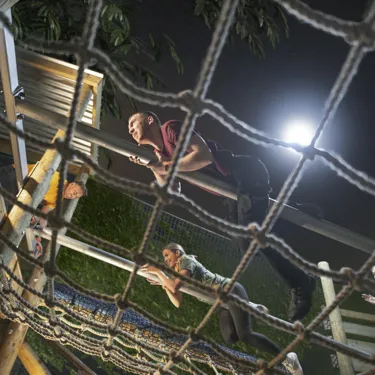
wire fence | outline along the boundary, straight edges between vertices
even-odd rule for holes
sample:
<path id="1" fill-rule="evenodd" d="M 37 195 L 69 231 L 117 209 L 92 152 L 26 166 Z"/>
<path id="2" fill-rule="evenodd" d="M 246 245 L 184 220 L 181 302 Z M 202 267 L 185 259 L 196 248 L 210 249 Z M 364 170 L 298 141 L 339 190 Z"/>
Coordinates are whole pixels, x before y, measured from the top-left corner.
<path id="1" fill-rule="evenodd" d="M 18 130 L 1 115 L 0 120 L 12 132 L 43 149 L 55 149 L 62 155 L 59 197 L 55 212 L 47 215 L 16 200 L 5 189 L 0 189 L 4 197 L 32 214 L 48 219 L 53 229 L 53 235 L 47 261 L 43 262 L 35 259 L 12 243 L 0 232 L 0 239 L 4 244 L 30 263 L 44 268 L 48 277 L 47 290 L 44 294 L 23 283 L 5 263 L 1 264 L 1 311 L 9 318 L 28 325 L 41 335 L 73 346 L 79 350 L 101 357 L 132 373 L 155 372 L 172 375 L 178 363 L 193 373 L 203 373 L 184 354 L 193 342 L 201 339 L 207 342 L 218 354 L 247 371 L 259 375 L 266 373 L 281 373 L 276 366 L 301 340 L 307 340 L 375 366 L 374 357 L 317 333 L 316 329 L 335 307 L 339 306 L 353 291 L 374 290 L 374 281 L 365 277 L 375 261 L 373 254 L 358 271 L 347 268 L 337 271 L 324 271 L 302 258 L 288 245 L 270 232 L 282 209 L 301 179 L 304 170 L 309 161 L 319 158 L 341 177 L 370 194 L 375 196 L 375 180 L 351 166 L 339 156 L 315 146 L 317 142 L 347 91 L 365 55 L 375 48 L 375 1 L 371 6 L 364 20 L 358 23 L 339 19 L 314 10 L 297 0 L 277 0 L 289 13 L 312 26 L 332 35 L 342 38 L 351 46 L 347 57 L 326 102 L 324 113 L 311 144 L 307 147 L 289 144 L 280 140 L 271 138 L 239 120 L 221 105 L 205 98 L 235 13 L 238 0 L 225 1 L 195 88 L 177 94 L 156 92 L 137 87 L 124 76 L 104 52 L 95 48 L 94 44 L 102 2 L 98 0 L 92 0 L 81 40 L 77 42 L 50 42 L 38 41 L 22 46 L 36 51 L 75 54 L 80 62 L 74 96 L 65 138 L 50 145 Z M 216 301 L 198 326 L 190 329 L 183 344 L 176 351 L 164 352 L 155 347 L 151 349 L 169 359 L 165 362 L 134 358 L 119 346 L 116 339 L 120 337 L 130 340 L 119 327 L 123 313 L 130 306 L 138 311 L 142 310 L 129 300 L 129 294 L 140 266 L 146 262 L 156 266 L 172 277 L 178 275 L 146 253 L 154 235 L 157 224 L 167 203 L 185 207 L 210 226 L 215 226 L 229 235 L 252 237 L 252 242 L 231 276 L 231 281 L 224 290 L 218 294 Z M 234 133 L 249 141 L 266 146 L 291 147 L 300 153 L 301 157 L 296 167 L 287 178 L 267 216 L 260 226 L 253 224 L 247 227 L 235 225 L 212 215 L 186 197 L 171 190 L 178 169 L 179 161 L 187 149 L 197 117 L 203 114 L 209 114 Z M 117 176 L 101 168 L 85 155 L 72 148 L 72 139 L 75 129 L 78 98 L 80 93 L 84 69 L 95 61 L 108 74 L 121 92 L 145 103 L 167 107 L 177 107 L 185 111 L 186 115 L 170 168 L 164 186 L 144 184 Z M 122 192 L 135 192 L 155 195 L 157 200 L 149 218 L 142 242 L 136 252 L 107 242 L 88 233 L 63 219 L 61 206 L 63 187 L 67 164 L 74 157 L 80 159 L 92 168 L 106 183 Z M 300 321 L 292 324 L 257 310 L 231 294 L 231 288 L 248 266 L 260 247 L 269 244 L 296 265 L 317 276 L 323 275 L 345 284 L 332 305 L 324 307 L 318 315 L 305 327 Z M 136 265 L 122 294 L 113 296 L 90 291 L 77 284 L 60 271 L 56 265 L 57 245 L 56 237 L 63 227 L 96 244 L 121 255 L 127 254 L 135 259 Z M 233 302 L 263 322 L 295 336 L 281 353 L 268 362 L 260 361 L 256 363 L 234 357 L 222 352 L 217 345 L 202 336 L 202 331 L 220 304 L 229 301 Z M 64 323 L 55 312 L 59 305 L 54 294 L 55 278 L 60 278 L 79 293 L 108 302 L 116 304 L 116 313 L 109 325 L 91 321 L 87 322 L 68 307 L 65 312 L 73 318 L 91 325 L 93 330 L 105 332 L 104 337 L 84 334 Z M 48 308 L 46 312 L 31 305 L 13 289 L 7 279 L 6 275 L 31 293 L 43 299 Z M 184 283 L 215 293 L 216 291 L 189 278 L 182 278 Z M 11 30 L 8 19 L 1 13 L 0 20 Z M 178 328 L 159 321 L 172 332 L 179 332 Z"/>

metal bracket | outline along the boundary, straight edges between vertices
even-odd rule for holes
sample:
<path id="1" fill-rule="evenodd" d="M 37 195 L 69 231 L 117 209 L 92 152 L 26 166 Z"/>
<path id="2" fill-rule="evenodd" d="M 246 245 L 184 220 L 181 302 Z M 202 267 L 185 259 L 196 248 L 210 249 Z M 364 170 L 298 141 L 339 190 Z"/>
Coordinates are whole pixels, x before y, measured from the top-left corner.
<path id="1" fill-rule="evenodd" d="M 25 98 L 25 94 L 24 87 L 19 85 L 20 86 L 17 86 L 15 90 L 14 90 L 12 94 L 13 94 L 14 98 L 21 100 L 24 100 Z"/>

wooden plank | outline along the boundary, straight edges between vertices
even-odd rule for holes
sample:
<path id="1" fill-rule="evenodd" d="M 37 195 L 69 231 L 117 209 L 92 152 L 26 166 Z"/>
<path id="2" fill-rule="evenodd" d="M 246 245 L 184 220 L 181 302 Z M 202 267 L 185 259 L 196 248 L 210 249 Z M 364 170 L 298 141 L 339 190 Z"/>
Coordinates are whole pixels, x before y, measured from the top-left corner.
<path id="1" fill-rule="evenodd" d="M 375 325 L 375 314 L 370 314 L 359 312 L 349 310 L 341 309 L 340 310 L 341 314 L 343 317 L 352 318 L 354 319 L 366 321 L 370 323 L 374 323 Z"/>
<path id="2" fill-rule="evenodd" d="M 20 324 L 16 322 L 11 322 L 8 329 L 9 335 L 6 335 L 5 339 L 0 348 L 0 363 L 2 364 L 1 371 L 2 369 L 1 375 L 9 375 L 18 354 L 19 349 L 23 342 L 27 332 L 28 326 Z M 37 291 L 42 292 L 46 283 L 47 279 L 43 269 L 35 266 L 29 281 L 29 285 Z M 64 201 L 64 218 L 68 221 L 70 221 L 78 204 L 79 199 Z M 39 298 L 33 294 L 25 290 L 21 296 L 32 306 L 37 307 L 41 302 Z M 83 166 L 80 173 L 75 179 L 86 183 L 88 176 L 87 168 Z M 50 244 L 44 254 L 43 260 L 46 260 L 45 256 L 50 250 Z M 64 235 L 67 229 L 65 228 L 60 231 Z M 56 251 L 58 254 L 59 247 L 58 245 Z"/>
<path id="3" fill-rule="evenodd" d="M 103 81 L 101 81 L 95 89 L 94 87 L 93 94 L 92 119 L 92 126 L 97 129 L 100 129 L 101 113 L 102 94 L 103 86 Z M 91 143 L 91 155 L 92 159 L 96 162 L 98 162 L 99 156 L 99 148 L 97 144 L 93 143 Z"/>
<path id="4" fill-rule="evenodd" d="M 351 334 L 375 339 L 375 327 L 369 326 L 353 323 L 347 322 L 343 322 L 343 326 L 346 333 L 347 334 Z"/>
<path id="5" fill-rule="evenodd" d="M 362 375 L 359 373 L 366 373 L 366 375 L 375 374 L 375 372 L 375 366 L 365 363 L 356 359 L 353 359 L 353 366 L 354 370 L 359 374 L 357 375 Z M 373 370 L 374 372 L 370 373 L 367 372 L 371 370 Z"/>
<path id="6" fill-rule="evenodd" d="M 53 58 L 31 51 L 25 49 L 20 47 L 16 47 L 16 52 L 18 63 L 34 67 L 41 70 L 63 77 L 76 81 L 78 70 L 78 66 L 73 64 L 68 63 L 64 61 Z M 85 69 L 84 79 L 84 83 L 88 84 L 95 87 L 103 80 L 104 74 L 93 71 L 89 69 Z"/>
<path id="7" fill-rule="evenodd" d="M 4 217 L 7 213 L 6 204 L 3 196 L 1 194 L 0 197 L 0 223 Z M 1 187 L 1 183 L 0 185 Z M 10 148 L 10 145 L 9 146 Z"/>
<path id="8" fill-rule="evenodd" d="M 375 344 L 373 343 L 356 340 L 354 340 L 348 339 L 348 345 L 356 349 L 364 352 L 372 356 L 375 352 Z M 353 366 L 356 372 L 357 371 L 363 372 L 368 371 L 373 368 L 375 368 L 375 365 L 370 364 L 362 362 L 363 361 L 353 360 Z"/>
<path id="9" fill-rule="evenodd" d="M 0 6 L 0 11 L 3 12 L 4 12 L 13 6 L 17 3 L 18 3 L 19 0 L 6 0 L 2 2 Z"/>
<path id="10" fill-rule="evenodd" d="M 346 344 L 347 342 L 345 332 L 343 327 L 342 320 L 339 308 L 335 308 L 329 316 L 332 332 L 333 338 L 337 341 Z M 325 302 L 327 306 L 332 304 L 334 301 L 336 296 L 333 282 L 331 278 L 325 277 L 320 277 L 325 298 Z M 339 352 L 337 352 L 339 367 L 341 375 L 354 375 L 351 358 Z M 319 262 L 318 266 L 322 269 L 329 270 L 329 264 L 326 262 Z"/>
<path id="11" fill-rule="evenodd" d="M 23 343 L 20 348 L 18 355 L 19 358 L 25 368 L 30 375 L 51 375 L 48 369 L 37 355 L 30 346 L 29 344 Z"/>
<path id="12" fill-rule="evenodd" d="M 359 350 L 369 354 L 370 355 L 374 355 L 375 353 L 375 343 L 356 340 L 348 339 L 348 345 Z"/>
<path id="13" fill-rule="evenodd" d="M 50 181 L 61 161 L 61 155 L 55 150 L 49 148 L 45 153 L 31 175 L 27 180 L 23 188 L 18 196 L 19 201 L 31 207 L 36 208 L 42 201 L 49 187 Z M 2 222 L 0 228 L 3 234 L 14 244 L 18 246 L 23 236 L 23 232 L 29 224 L 32 214 L 15 205 L 14 205 L 9 214 Z M 9 326 L 6 334 L 0 348 L 1 375 L 8 375 L 12 369 L 22 343 L 25 337 L 17 335 L 17 329 L 20 324 L 16 327 L 13 322 Z M 13 269 L 17 262 L 17 256 L 9 247 L 0 242 L 0 256 L 5 265 Z M 56 134 L 56 139 L 61 137 L 66 133 L 60 129 Z"/>

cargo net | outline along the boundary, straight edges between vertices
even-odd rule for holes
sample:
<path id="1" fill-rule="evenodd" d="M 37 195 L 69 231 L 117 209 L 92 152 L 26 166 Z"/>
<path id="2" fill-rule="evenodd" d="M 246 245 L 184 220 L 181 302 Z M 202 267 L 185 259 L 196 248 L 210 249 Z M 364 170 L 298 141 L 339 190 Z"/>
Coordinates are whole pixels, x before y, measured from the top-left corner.
<path id="1" fill-rule="evenodd" d="M 92 0 L 81 41 L 46 43 L 42 41 L 22 46 L 33 50 L 58 54 L 75 54 L 79 62 L 76 86 L 65 137 L 50 144 L 20 131 L 2 116 L 1 121 L 11 132 L 42 149 L 55 149 L 62 155 L 59 195 L 55 213 L 47 215 L 18 201 L 3 188 L 0 192 L 5 198 L 30 213 L 49 220 L 54 233 L 44 262 L 37 260 L 13 244 L 1 233 L 0 238 L 5 245 L 33 265 L 43 267 L 47 276 L 47 291 L 39 291 L 25 284 L 3 261 L 1 267 L 1 311 L 9 318 L 28 325 L 41 335 L 73 346 L 89 354 L 99 356 L 132 373 L 153 373 L 174 374 L 177 367 L 193 373 L 202 373 L 189 356 L 189 351 L 196 342 L 204 342 L 231 372 L 258 374 L 284 372 L 276 367 L 289 352 L 303 339 L 375 366 L 375 357 L 316 333 L 316 329 L 353 291 L 374 290 L 375 282 L 366 277 L 375 260 L 374 254 L 356 271 L 346 267 L 338 271 L 321 269 L 301 257 L 281 239 L 269 232 L 298 183 L 308 162 L 318 157 L 337 174 L 367 193 L 375 196 L 375 180 L 352 167 L 339 156 L 315 146 L 324 129 L 334 114 L 366 54 L 375 48 L 375 1 L 361 23 L 345 21 L 311 9 L 297 0 L 276 0 L 292 15 L 316 28 L 345 40 L 350 46 L 350 51 L 326 102 L 324 114 L 310 146 L 303 147 L 271 138 L 238 119 L 218 103 L 205 97 L 231 26 L 238 0 L 225 0 L 195 89 L 176 94 L 156 92 L 137 87 L 123 75 L 104 52 L 95 48 L 94 43 L 102 1 Z M 232 132 L 249 141 L 260 145 L 293 148 L 302 155 L 297 166 L 289 175 L 263 223 L 246 226 L 235 225 L 212 215 L 181 194 L 173 192 L 171 188 L 177 174 L 179 161 L 188 147 L 197 117 L 203 114 L 209 114 Z M 186 115 L 165 185 L 139 183 L 113 174 L 103 169 L 85 155 L 71 147 L 75 130 L 77 107 L 85 68 L 94 62 L 99 64 L 111 78 L 121 92 L 133 98 L 151 105 L 179 108 L 185 111 Z M 223 291 L 219 293 L 171 270 L 146 253 L 147 246 L 151 239 L 165 204 L 177 204 L 192 212 L 204 222 L 232 236 L 252 237 L 251 243 L 232 276 L 231 281 Z M 85 232 L 63 218 L 61 200 L 68 159 L 81 159 L 106 183 L 122 192 L 134 192 L 155 195 L 157 199 L 139 248 L 135 251 L 116 245 Z M 292 324 L 261 312 L 242 300 L 230 294 L 231 289 L 259 249 L 266 245 L 271 246 L 296 265 L 317 276 L 326 276 L 344 285 L 332 304 L 325 307 L 306 327 L 299 321 Z M 188 330 L 172 326 L 155 318 L 129 300 L 129 294 L 140 266 L 146 262 L 163 270 L 167 275 L 180 277 L 185 284 L 218 295 L 216 300 L 199 325 Z M 136 264 L 122 294 L 111 296 L 88 290 L 69 279 L 56 265 L 57 235 L 62 228 L 66 228 L 94 244 L 118 254 L 131 256 Z M 202 330 L 220 305 L 230 300 L 264 323 L 296 336 L 284 350 L 270 361 L 252 361 L 225 350 L 202 335 Z M 173 349 L 166 350 L 161 346 L 149 344 L 126 332 L 122 325 L 124 313 L 134 310 L 155 324 L 184 339 Z M 59 298 L 60 289 L 54 278 L 60 279 L 82 297 L 88 297 L 114 305 L 115 309 L 110 320 L 95 321 Z M 9 277 L 27 291 L 41 299 L 45 308 L 36 308 L 12 288 Z M 147 356 L 134 358 L 123 347 L 130 342 Z M 8 20 L 1 14 L 1 21 L 11 30 Z M 212 362 L 209 354 L 205 359 L 208 365 Z"/>

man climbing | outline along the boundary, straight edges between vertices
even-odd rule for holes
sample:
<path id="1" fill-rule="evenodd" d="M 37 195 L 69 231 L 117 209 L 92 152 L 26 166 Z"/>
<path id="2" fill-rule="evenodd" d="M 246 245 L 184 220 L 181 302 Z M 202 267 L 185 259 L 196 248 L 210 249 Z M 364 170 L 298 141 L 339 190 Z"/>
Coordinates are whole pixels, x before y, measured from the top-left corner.
<path id="1" fill-rule="evenodd" d="M 263 163 L 257 158 L 246 155 L 235 155 L 229 150 L 222 149 L 217 143 L 203 138 L 196 130 L 191 138 L 186 154 L 180 159 L 179 172 L 190 172 L 198 170 L 225 181 L 231 183 L 237 187 L 237 201 L 232 200 L 228 203 L 229 215 L 230 220 L 237 224 L 246 225 L 252 222 L 262 223 L 268 211 L 269 197 L 271 190 L 269 183 L 269 174 Z M 159 161 L 145 165 L 153 172 L 156 179 L 160 184 L 164 184 L 164 177 L 167 173 L 178 138 L 182 124 L 182 122 L 174 120 L 168 121 L 162 125 L 157 116 L 151 112 L 139 112 L 132 115 L 128 121 L 128 131 L 139 146 L 146 145 L 152 146 Z M 274 249 L 267 247 L 261 251 L 273 267 L 291 288 L 291 298 L 288 315 L 290 321 L 300 320 L 304 318 L 310 310 L 312 302 L 312 295 L 315 288 L 315 279 L 294 265 L 283 257 Z M 250 243 L 249 239 L 239 237 L 235 239 L 238 247 L 242 254 L 246 251 Z M 129 158 L 134 163 L 143 164 L 136 158 Z"/>
<path id="2" fill-rule="evenodd" d="M 41 211 L 46 214 L 55 209 L 57 197 L 60 173 L 56 171 L 50 181 L 49 188 L 43 199 Z M 0 183 L 2 187 L 15 196 L 18 194 L 18 188 L 15 169 L 13 165 L 10 165 L 0 168 Z M 65 199 L 75 199 L 83 196 L 87 196 L 87 188 L 82 182 L 75 182 L 69 183 L 65 179 L 63 197 Z M 31 225 L 35 225 L 39 220 L 39 227 L 42 229 L 47 226 L 47 220 L 40 218 L 40 219 L 33 216 L 30 223 Z M 37 246 L 36 253 L 37 257 L 41 255 L 42 249 L 41 241 L 40 237 L 36 237 Z M 7 211 L 9 213 L 12 207 L 12 203 L 5 200 Z M 28 176 L 35 166 L 35 164 L 28 164 Z"/>

